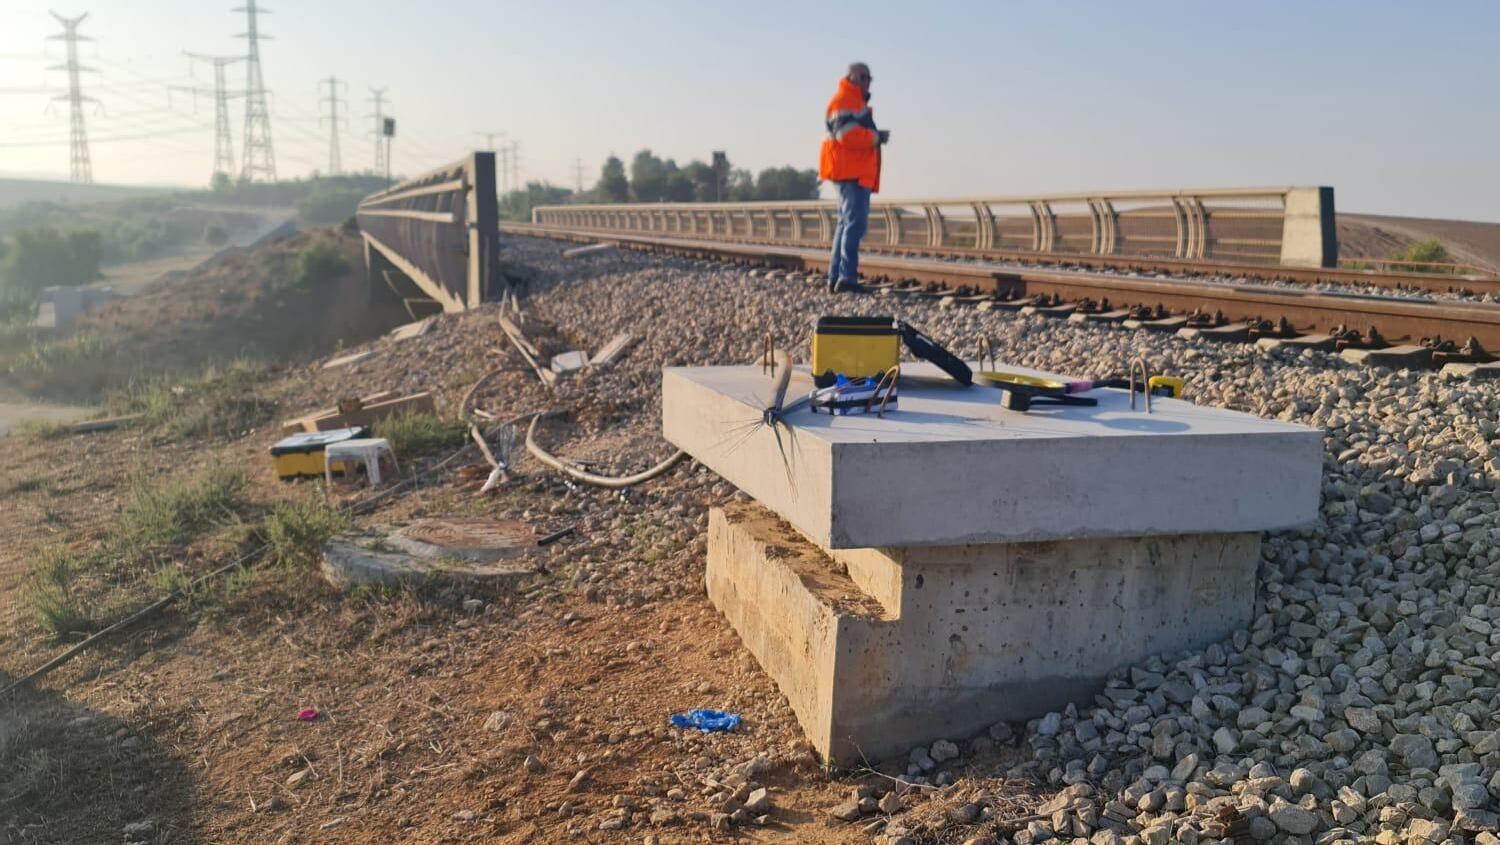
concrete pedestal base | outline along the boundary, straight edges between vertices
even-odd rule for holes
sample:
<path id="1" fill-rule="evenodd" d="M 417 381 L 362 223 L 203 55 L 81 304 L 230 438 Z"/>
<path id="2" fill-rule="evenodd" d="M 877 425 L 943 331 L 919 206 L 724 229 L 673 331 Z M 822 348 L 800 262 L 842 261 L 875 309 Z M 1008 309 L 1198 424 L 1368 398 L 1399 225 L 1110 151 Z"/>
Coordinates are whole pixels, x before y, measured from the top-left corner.
<path id="1" fill-rule="evenodd" d="M 762 507 L 744 504 L 711 512 L 707 568 L 707 593 L 788 699 L 814 746 L 827 758 L 843 764 L 898 754 L 935 739 L 972 734 L 999 720 L 1021 721 L 1095 694 L 1109 671 L 1152 654 L 1201 647 L 1249 623 L 1260 540 L 1257 533 L 1205 534 L 826 551 Z"/>

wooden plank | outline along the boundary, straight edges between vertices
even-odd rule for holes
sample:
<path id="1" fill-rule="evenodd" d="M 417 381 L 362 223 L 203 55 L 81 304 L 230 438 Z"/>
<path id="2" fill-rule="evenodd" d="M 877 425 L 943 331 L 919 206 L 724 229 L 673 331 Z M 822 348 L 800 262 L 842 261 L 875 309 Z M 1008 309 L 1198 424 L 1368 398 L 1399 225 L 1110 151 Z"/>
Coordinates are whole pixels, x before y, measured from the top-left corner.
<path id="1" fill-rule="evenodd" d="M 83 421 L 64 426 L 68 434 L 80 434 L 111 430 L 136 421 L 142 418 L 143 414 L 137 413 Z"/>
<path id="2" fill-rule="evenodd" d="M 539 349 L 527 339 L 523 330 L 501 313 L 498 318 L 503 331 L 519 346 L 523 348 L 530 357 L 538 359 L 542 357 Z"/>
<path id="3" fill-rule="evenodd" d="M 635 336 L 628 333 L 620 333 L 613 338 L 590 359 L 589 365 L 599 367 L 607 367 L 613 365 L 615 361 L 622 357 L 637 340 Z"/>
<path id="4" fill-rule="evenodd" d="M 283 434 L 323 431 L 359 425 L 372 425 L 394 414 L 406 411 L 436 413 L 435 402 L 430 392 L 425 391 L 400 397 L 392 391 L 384 391 L 361 399 L 362 407 L 355 411 L 341 412 L 336 408 L 325 409 L 282 423 Z"/>
<path id="5" fill-rule="evenodd" d="M 534 346 L 529 343 L 515 326 L 502 313 L 498 318 L 503 332 L 508 339 L 531 367 L 541 381 L 550 388 L 555 386 L 557 375 L 549 369 L 541 366 L 538 361 L 539 353 L 535 354 L 527 349 L 535 350 Z"/>

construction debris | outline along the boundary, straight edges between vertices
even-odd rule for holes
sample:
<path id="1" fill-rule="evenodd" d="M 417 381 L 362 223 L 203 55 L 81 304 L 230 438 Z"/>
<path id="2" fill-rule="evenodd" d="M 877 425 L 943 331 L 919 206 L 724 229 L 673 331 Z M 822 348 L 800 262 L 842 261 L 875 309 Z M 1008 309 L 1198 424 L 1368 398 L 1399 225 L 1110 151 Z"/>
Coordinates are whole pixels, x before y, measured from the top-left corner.
<path id="1" fill-rule="evenodd" d="M 608 343 L 595 353 L 588 362 L 591 367 L 609 367 L 625 355 L 639 338 L 631 334 L 622 332 L 613 337 Z"/>
<path id="2" fill-rule="evenodd" d="M 581 369 L 589 363 L 587 356 L 584 352 L 571 350 L 553 356 L 549 365 L 551 370 L 558 374 L 570 373 Z"/>
<path id="3" fill-rule="evenodd" d="M 617 249 L 617 245 L 610 242 L 602 242 L 594 244 L 562 250 L 560 255 L 564 259 L 571 259 L 612 252 Z"/>
<path id="4" fill-rule="evenodd" d="M 110 430 L 132 423 L 141 419 L 144 415 L 137 413 L 82 421 L 65 426 L 64 430 L 68 434 L 76 434 L 91 433 Z"/>
<path id="5" fill-rule="evenodd" d="M 538 361 L 541 356 L 539 350 L 527 340 L 520 328 L 502 313 L 498 319 L 503 332 L 507 338 L 531 367 L 541 381 L 549 387 L 554 387 L 557 376 L 554 372 L 541 366 Z"/>
<path id="6" fill-rule="evenodd" d="M 400 396 L 393 391 L 382 391 L 365 397 L 340 400 L 337 407 L 317 411 L 305 416 L 286 421 L 282 425 L 283 433 L 289 435 L 301 432 L 313 432 L 358 426 L 370 426 L 393 415 L 404 412 L 419 413 L 436 413 L 436 407 L 431 392 L 424 391 L 404 396 Z"/>
<path id="7" fill-rule="evenodd" d="M 431 316 L 410 323 L 404 324 L 391 330 L 388 334 L 395 341 L 402 341 L 423 336 L 432 330 L 435 323 L 435 317 Z"/>
<path id="8" fill-rule="evenodd" d="M 369 350 L 353 353 L 334 358 L 327 361 L 322 365 L 322 369 L 333 369 L 349 365 L 366 359 L 372 356 L 373 352 Z"/>

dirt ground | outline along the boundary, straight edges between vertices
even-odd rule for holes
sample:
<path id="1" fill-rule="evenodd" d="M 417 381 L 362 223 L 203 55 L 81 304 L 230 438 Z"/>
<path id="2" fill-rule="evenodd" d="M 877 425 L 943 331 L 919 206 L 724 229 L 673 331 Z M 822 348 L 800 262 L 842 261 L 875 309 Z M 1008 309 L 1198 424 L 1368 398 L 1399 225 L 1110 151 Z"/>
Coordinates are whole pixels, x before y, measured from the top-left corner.
<path id="1" fill-rule="evenodd" d="M 828 811 L 859 789 L 883 795 L 895 782 L 877 771 L 830 773 L 811 752 L 785 700 L 703 596 L 703 531 L 708 508 L 734 495 L 718 478 L 689 464 L 626 495 L 564 483 L 526 458 L 502 497 L 481 499 L 454 468 L 481 460 L 472 448 L 456 462 L 354 520 L 365 526 L 431 515 L 486 515 L 528 522 L 538 534 L 573 525 L 578 535 L 534 553 L 541 571 L 524 581 L 340 593 L 324 585 L 312 569 L 262 568 L 222 589 L 206 589 L 0 703 L 0 760 L 17 764 L 0 782 L 0 841 L 8 843 L 175 842 L 800 842 L 869 842 L 871 820 L 839 822 Z M 171 478 L 219 462 L 245 468 L 247 514 L 305 495 L 317 485 L 278 482 L 263 453 L 277 437 L 275 422 L 366 384 L 397 389 L 431 386 L 448 410 L 482 372 L 503 370 L 479 396 L 489 410 L 519 413 L 548 400 L 529 370 L 504 354 L 492 310 L 441 318 L 437 332 L 401 348 L 379 339 L 377 363 L 333 371 L 301 362 L 273 369 L 257 393 L 260 422 L 230 436 L 194 435 L 141 426 L 72 437 L 12 436 L 0 469 L 0 566 L 0 687 L 61 651 L 78 636 L 58 638 L 39 627 L 27 602 L 29 573 L 50 546 L 94 549 L 141 478 Z M 603 401 L 548 429 L 576 457 L 659 459 L 666 445 L 610 425 L 623 410 Z M 183 301 L 163 330 L 177 339 L 153 339 L 144 326 L 144 301 L 114 320 L 135 322 L 132 338 L 143 350 L 180 341 L 201 302 Z M 695 707 L 725 709 L 745 717 L 733 733 L 706 734 L 669 727 L 667 716 Z M 763 820 L 729 824 L 724 805 L 749 782 L 769 787 L 772 809 Z M 223 547 L 194 545 L 163 552 L 191 576 L 229 558 Z M 987 774 L 1013 749 L 964 763 Z M 437 464 L 437 456 L 409 463 L 414 473 Z M 153 592 L 131 585 L 138 606 Z"/>
<path id="2" fill-rule="evenodd" d="M 1388 258 L 1391 254 L 1415 243 L 1434 238 L 1442 241 L 1454 261 L 1471 263 L 1500 273 L 1500 223 L 1495 223 L 1339 213 L 1338 218 L 1338 234 L 1341 256 L 1347 258 Z"/>

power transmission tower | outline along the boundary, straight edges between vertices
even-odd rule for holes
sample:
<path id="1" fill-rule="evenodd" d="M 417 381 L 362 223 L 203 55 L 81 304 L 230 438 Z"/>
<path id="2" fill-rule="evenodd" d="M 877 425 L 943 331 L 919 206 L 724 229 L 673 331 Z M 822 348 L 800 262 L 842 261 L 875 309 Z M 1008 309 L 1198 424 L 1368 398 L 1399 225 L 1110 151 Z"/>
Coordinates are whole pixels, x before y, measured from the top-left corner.
<path id="1" fill-rule="evenodd" d="M 195 103 L 199 95 L 213 95 L 215 102 L 215 137 L 213 175 L 223 173 L 226 177 L 234 171 L 234 159 L 228 107 L 229 98 L 244 95 L 243 91 L 228 91 L 226 79 L 226 68 L 231 64 L 245 60 L 242 56 L 213 56 L 184 51 L 189 60 L 197 60 L 211 63 L 214 71 L 214 87 L 210 89 L 190 86 L 171 86 L 172 90 L 184 91 L 193 94 Z"/>
<path id="2" fill-rule="evenodd" d="M 374 127 L 372 131 L 375 141 L 375 173 L 382 173 L 386 171 L 385 150 L 383 133 L 384 129 L 384 97 L 386 89 L 380 89 L 370 88 L 372 96 L 369 101 L 374 104 L 374 113 L 366 116 L 374 119 Z"/>
<path id="3" fill-rule="evenodd" d="M 518 158 L 519 160 L 519 142 L 511 141 L 510 148 L 509 163 L 511 171 L 511 178 L 512 190 L 521 190 L 521 185 L 519 179 Z"/>
<path id="4" fill-rule="evenodd" d="M 255 0 L 246 0 L 246 5 L 234 8 L 235 12 L 244 11 L 247 16 L 247 31 L 236 36 L 247 39 L 247 74 L 245 91 L 246 103 L 244 154 L 241 176 L 247 181 L 254 181 L 258 175 L 269 181 L 276 181 L 276 166 L 269 119 L 269 111 L 260 62 L 258 42 L 271 37 L 258 32 L 257 15 L 271 10 L 258 7 Z"/>
<path id="5" fill-rule="evenodd" d="M 576 158 L 575 162 L 576 188 L 576 195 L 581 195 L 583 192 L 583 173 L 584 167 L 581 158 Z"/>
<path id="6" fill-rule="evenodd" d="M 500 159 L 497 171 L 500 192 L 503 196 L 511 190 L 508 167 L 506 163 L 508 159 L 508 149 L 504 148 L 496 149 L 495 138 L 505 136 L 505 132 L 477 131 L 473 133 L 486 139 L 485 151 L 498 152 Z"/>
<path id="7" fill-rule="evenodd" d="M 329 175 L 340 175 L 341 169 L 341 163 L 339 139 L 339 104 L 338 85 L 343 84 L 347 89 L 347 84 L 335 77 L 331 76 L 319 82 L 320 94 L 323 84 L 328 86 L 327 98 L 321 102 L 328 107 L 328 113 L 319 117 L 328 120 L 330 128 L 329 145 Z"/>
<path id="8" fill-rule="evenodd" d="M 69 78 L 69 94 L 54 97 L 54 100 L 68 100 L 70 107 L 70 182 L 87 184 L 93 182 L 90 155 L 82 106 L 85 101 L 97 102 L 94 98 L 85 96 L 81 93 L 80 72 L 97 70 L 78 63 L 77 42 L 94 40 L 86 36 L 79 35 L 77 29 L 88 13 L 72 18 L 66 18 L 51 11 L 52 16 L 64 26 L 64 33 L 49 36 L 49 40 L 62 40 L 66 42 L 67 60 L 65 64 L 51 67 L 55 70 L 67 70 Z"/>

